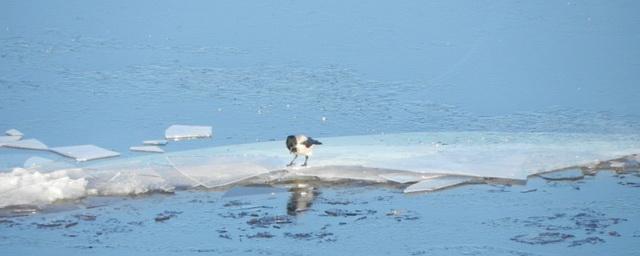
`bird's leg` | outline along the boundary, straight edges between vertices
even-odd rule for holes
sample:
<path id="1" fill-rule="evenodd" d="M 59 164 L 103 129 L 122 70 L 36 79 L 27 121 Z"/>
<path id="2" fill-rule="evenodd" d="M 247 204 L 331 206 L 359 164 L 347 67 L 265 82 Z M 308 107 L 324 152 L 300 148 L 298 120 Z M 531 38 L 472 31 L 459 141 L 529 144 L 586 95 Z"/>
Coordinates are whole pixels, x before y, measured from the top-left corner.
<path id="1" fill-rule="evenodd" d="M 296 155 L 298 154 L 294 155 L 294 157 L 291 162 L 286 166 L 289 167 L 293 165 L 295 160 L 297 159 L 298 155 Z"/>
<path id="2" fill-rule="evenodd" d="M 307 156 L 305 156 L 305 161 L 302 166 L 305 167 L 307 166 L 307 162 L 309 157 Z"/>

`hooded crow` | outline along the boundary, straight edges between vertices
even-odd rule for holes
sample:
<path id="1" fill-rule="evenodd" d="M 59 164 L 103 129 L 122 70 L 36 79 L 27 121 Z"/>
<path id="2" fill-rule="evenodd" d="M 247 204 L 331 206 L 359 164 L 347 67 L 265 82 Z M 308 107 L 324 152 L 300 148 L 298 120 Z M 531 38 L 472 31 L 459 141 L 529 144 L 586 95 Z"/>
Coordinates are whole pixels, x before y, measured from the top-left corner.
<path id="1" fill-rule="evenodd" d="M 299 155 L 305 155 L 305 163 L 301 166 L 307 166 L 307 162 L 309 157 L 312 153 L 313 145 L 322 145 L 321 141 L 314 140 L 313 138 L 302 135 L 289 135 L 286 140 L 286 146 L 290 153 L 295 155 L 293 159 L 287 166 L 292 166 Z"/>

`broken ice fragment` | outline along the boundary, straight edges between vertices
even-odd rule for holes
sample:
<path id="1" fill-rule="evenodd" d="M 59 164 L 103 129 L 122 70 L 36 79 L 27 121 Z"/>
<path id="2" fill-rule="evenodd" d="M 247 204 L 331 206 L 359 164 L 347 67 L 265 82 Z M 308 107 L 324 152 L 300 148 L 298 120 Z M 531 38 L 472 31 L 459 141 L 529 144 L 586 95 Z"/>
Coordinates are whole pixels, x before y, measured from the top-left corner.
<path id="1" fill-rule="evenodd" d="M 20 140 L 23 137 L 21 136 L 0 136 L 0 146 L 3 146 L 8 143 Z"/>
<path id="2" fill-rule="evenodd" d="M 46 150 L 49 148 L 44 144 L 36 139 L 29 139 L 25 140 L 22 140 L 10 142 L 4 144 L 4 147 L 16 148 L 21 149 L 42 150 Z"/>
<path id="3" fill-rule="evenodd" d="M 144 152 L 160 153 L 164 153 L 164 150 L 161 148 L 157 146 L 134 146 L 129 148 L 131 151 Z"/>
<path id="4" fill-rule="evenodd" d="M 457 176 L 443 176 L 440 177 L 424 180 L 410 186 L 405 189 L 403 193 L 424 192 L 429 192 L 438 190 L 470 182 L 475 179 L 471 177 Z"/>
<path id="5" fill-rule="evenodd" d="M 575 180 L 582 179 L 584 176 L 582 170 L 576 168 L 574 169 L 568 169 L 538 174 L 538 176 L 542 177 L 543 179 L 552 180 Z"/>
<path id="6" fill-rule="evenodd" d="M 73 158 L 79 161 L 86 161 L 104 158 L 119 156 L 120 154 L 116 152 L 112 151 L 93 145 L 79 145 L 75 146 L 71 146 L 51 148 L 51 151 L 67 157 Z"/>
<path id="7" fill-rule="evenodd" d="M 212 136 L 212 127 L 208 126 L 201 126 L 179 125 L 171 125 L 165 132 L 165 139 L 176 140 L 195 138 L 204 138 Z"/>
<path id="8" fill-rule="evenodd" d="M 403 184 L 406 183 L 416 182 L 427 179 L 435 178 L 443 176 L 444 175 L 436 174 L 424 174 L 409 172 L 404 172 L 400 173 L 397 172 L 393 173 L 387 173 L 379 175 L 381 177 L 387 180 L 394 182 Z"/>
<path id="9" fill-rule="evenodd" d="M 157 146 L 162 145 L 166 145 L 168 143 L 167 140 L 147 140 L 142 142 L 144 143 L 142 144 L 147 145 L 153 145 Z"/>
<path id="10" fill-rule="evenodd" d="M 14 129 L 10 129 L 10 130 L 5 131 L 6 135 L 11 136 L 20 136 L 22 137 L 23 135 L 24 134 L 19 131 L 20 130 Z"/>

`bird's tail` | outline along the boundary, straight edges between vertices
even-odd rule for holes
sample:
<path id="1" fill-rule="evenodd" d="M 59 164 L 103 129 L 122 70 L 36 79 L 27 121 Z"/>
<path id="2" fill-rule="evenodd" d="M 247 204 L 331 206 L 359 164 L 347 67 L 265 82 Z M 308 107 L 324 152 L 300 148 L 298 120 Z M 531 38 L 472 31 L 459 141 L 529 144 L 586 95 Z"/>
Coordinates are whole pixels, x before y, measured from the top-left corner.
<path id="1" fill-rule="evenodd" d="M 323 144 L 319 141 L 311 138 L 308 138 L 308 140 L 311 144 L 316 145 L 321 145 Z"/>

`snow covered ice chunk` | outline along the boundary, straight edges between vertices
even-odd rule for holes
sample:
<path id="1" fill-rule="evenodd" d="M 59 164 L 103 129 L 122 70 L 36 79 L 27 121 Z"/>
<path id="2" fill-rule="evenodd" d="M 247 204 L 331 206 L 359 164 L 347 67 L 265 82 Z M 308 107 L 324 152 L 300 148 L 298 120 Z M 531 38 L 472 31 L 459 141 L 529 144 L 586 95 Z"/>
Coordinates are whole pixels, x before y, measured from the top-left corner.
<path id="1" fill-rule="evenodd" d="M 51 148 L 50 150 L 54 152 L 62 155 L 68 157 L 76 159 L 78 161 L 87 161 L 104 158 L 119 156 L 120 154 L 116 152 L 112 151 L 93 145 L 79 145 L 75 146 L 71 146 Z"/>
<path id="2" fill-rule="evenodd" d="M 48 148 L 45 144 L 36 139 L 29 139 L 25 140 L 21 140 L 10 142 L 4 144 L 4 147 L 16 148 L 21 149 L 42 150 L 47 150 Z"/>
<path id="3" fill-rule="evenodd" d="M 212 126 L 202 126 L 180 125 L 173 125 L 166 129 L 165 134 L 165 138 L 171 140 L 177 140 L 195 138 L 206 138 L 212 136 Z"/>
<path id="4" fill-rule="evenodd" d="M 147 145 L 151 145 L 156 146 L 165 145 L 169 142 L 166 140 L 147 140 L 142 142 L 144 143 L 142 144 Z"/>
<path id="5" fill-rule="evenodd" d="M 134 146 L 129 148 L 131 151 L 142 152 L 161 153 L 164 153 L 164 150 L 161 148 L 157 146 Z"/>
<path id="6" fill-rule="evenodd" d="M 83 178 L 74 178 L 75 174 L 79 170 L 62 170 L 46 173 L 16 167 L 13 171 L 5 173 L 0 173 L 0 192 L 3 196 L 0 199 L 0 208 L 13 205 L 38 205 L 51 203 L 57 200 L 66 199 L 74 199 L 86 196 L 87 179 Z"/>
<path id="7" fill-rule="evenodd" d="M 405 189 L 403 193 L 426 192 L 430 192 L 450 187 L 463 184 L 468 183 L 474 180 L 474 177 L 452 176 L 443 176 L 440 177 L 424 180 L 410 186 Z"/>
<path id="8" fill-rule="evenodd" d="M 6 135 L 11 136 L 24 136 L 24 134 L 18 130 L 16 129 L 10 129 L 5 132 Z"/>

